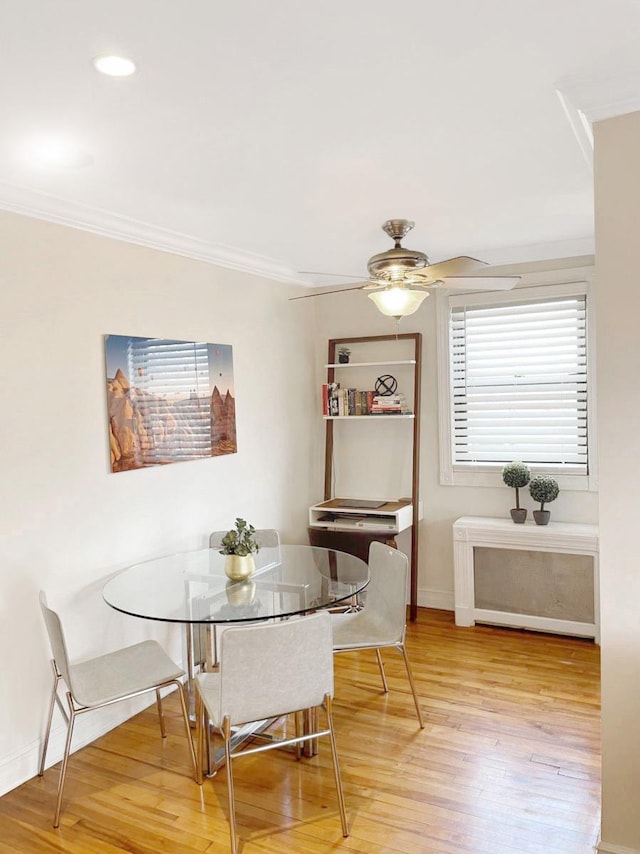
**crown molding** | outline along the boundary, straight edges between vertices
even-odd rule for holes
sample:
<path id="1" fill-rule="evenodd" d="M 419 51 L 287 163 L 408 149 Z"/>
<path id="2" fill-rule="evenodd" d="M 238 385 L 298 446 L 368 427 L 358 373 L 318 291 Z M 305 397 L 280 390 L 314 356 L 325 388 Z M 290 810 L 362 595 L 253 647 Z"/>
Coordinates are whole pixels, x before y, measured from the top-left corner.
<path id="1" fill-rule="evenodd" d="M 0 181 L 0 208 L 5 210 L 115 239 L 206 262 L 225 268 L 256 275 L 283 282 L 291 283 L 297 280 L 295 273 L 285 264 L 264 256 L 240 250 L 236 248 L 210 242 L 101 209 L 75 202 L 29 188 Z"/>
<path id="2" fill-rule="evenodd" d="M 579 146 L 584 159 L 591 172 L 593 172 L 593 150 L 594 146 L 593 135 L 591 124 L 584 112 L 575 105 L 571 96 L 566 92 L 560 89 L 556 89 L 556 93 Z"/>
<path id="3" fill-rule="evenodd" d="M 593 123 L 640 110 L 640 71 L 632 69 L 626 73 L 602 78 L 588 77 L 574 77 L 563 80 L 556 88 L 556 93 L 588 167 L 593 171 L 593 149 L 594 145 L 592 127 Z"/>
<path id="4" fill-rule="evenodd" d="M 556 90 L 561 100 L 566 99 L 582 115 L 589 124 L 605 119 L 640 110 L 640 70 L 630 69 L 627 73 L 605 77 L 579 77 L 567 78 L 558 85 Z"/>

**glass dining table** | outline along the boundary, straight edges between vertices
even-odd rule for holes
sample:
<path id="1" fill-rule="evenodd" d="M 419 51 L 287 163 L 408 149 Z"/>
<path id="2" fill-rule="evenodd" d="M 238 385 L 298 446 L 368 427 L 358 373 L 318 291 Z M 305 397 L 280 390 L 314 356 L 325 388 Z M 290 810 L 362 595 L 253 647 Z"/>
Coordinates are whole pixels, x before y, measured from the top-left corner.
<path id="1" fill-rule="evenodd" d="M 225 556 L 213 548 L 169 554 L 129 566 L 108 581 L 103 588 L 103 597 L 107 604 L 118 611 L 139 618 L 183 625 L 185 629 L 186 657 L 191 699 L 194 671 L 216 668 L 217 662 L 217 626 L 238 625 L 264 620 L 291 618 L 325 608 L 349 607 L 370 581 L 368 565 L 356 556 L 335 550 L 303 545 L 282 545 L 275 547 L 264 547 L 255 555 L 256 571 L 248 581 L 230 581 L 224 572 Z"/>
<path id="2" fill-rule="evenodd" d="M 225 557 L 214 548 L 176 553 L 141 562 L 124 569 L 105 584 L 102 595 L 109 606 L 121 612 L 144 619 L 185 624 L 229 624 L 289 617 L 348 602 L 369 583 L 368 564 L 353 555 L 335 550 L 302 545 L 282 545 L 275 547 L 264 547 L 255 555 L 256 571 L 249 580 L 241 582 L 230 581 L 224 572 Z"/>

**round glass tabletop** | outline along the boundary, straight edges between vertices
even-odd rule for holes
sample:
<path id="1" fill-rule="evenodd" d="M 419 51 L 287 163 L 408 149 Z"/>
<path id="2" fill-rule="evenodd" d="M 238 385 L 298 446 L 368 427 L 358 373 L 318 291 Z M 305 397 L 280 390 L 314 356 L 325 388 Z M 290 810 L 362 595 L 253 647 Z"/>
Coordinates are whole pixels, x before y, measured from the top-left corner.
<path id="1" fill-rule="evenodd" d="M 167 555 L 128 567 L 107 582 L 103 590 L 104 600 L 114 609 L 140 618 L 181 623 L 235 623 L 301 614 L 348 601 L 365 588 L 369 580 L 369 571 L 366 563 L 353 555 L 329 549 L 299 545 L 282 545 L 278 547 L 262 547 L 256 556 L 256 571 L 248 581 L 231 582 L 224 573 L 225 556 L 213 548 Z"/>

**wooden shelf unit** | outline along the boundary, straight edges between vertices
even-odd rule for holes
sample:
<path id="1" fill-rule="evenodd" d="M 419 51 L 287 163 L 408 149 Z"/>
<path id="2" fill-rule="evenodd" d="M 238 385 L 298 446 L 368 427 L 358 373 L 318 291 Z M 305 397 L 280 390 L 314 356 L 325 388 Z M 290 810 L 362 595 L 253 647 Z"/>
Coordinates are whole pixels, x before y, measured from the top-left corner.
<path id="1" fill-rule="evenodd" d="M 412 433 L 412 457 L 411 512 L 412 516 L 411 533 L 410 596 L 410 619 L 415 622 L 418 612 L 417 596 L 418 591 L 419 519 L 419 478 L 421 369 L 422 337 L 421 333 L 402 333 L 387 335 L 328 339 L 327 383 L 333 383 L 335 379 L 335 371 L 357 367 L 407 365 L 413 368 L 413 413 L 402 415 L 337 416 L 339 420 L 357 422 L 365 420 L 386 420 L 391 421 L 410 418 L 413 422 Z M 360 344 L 380 344 L 382 348 L 386 342 L 404 341 L 411 342 L 413 346 L 413 358 L 409 359 L 341 363 L 336 361 L 337 348 L 343 345 Z M 325 461 L 324 500 L 329 501 L 332 497 L 334 438 L 333 421 L 337 419 L 333 417 L 325 417 Z"/>

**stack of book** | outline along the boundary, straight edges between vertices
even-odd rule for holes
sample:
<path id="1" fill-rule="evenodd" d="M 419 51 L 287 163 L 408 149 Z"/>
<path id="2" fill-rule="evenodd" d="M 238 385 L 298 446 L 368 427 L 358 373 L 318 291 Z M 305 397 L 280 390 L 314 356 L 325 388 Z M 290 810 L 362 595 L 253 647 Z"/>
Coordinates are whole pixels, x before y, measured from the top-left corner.
<path id="1" fill-rule="evenodd" d="M 397 394 L 390 396 L 377 395 L 371 390 L 364 391 L 353 388 L 341 388 L 338 382 L 322 384 L 322 406 L 324 415 L 333 417 L 383 414 L 411 414 L 403 394 Z"/>
<path id="2" fill-rule="evenodd" d="M 400 393 L 391 395 L 374 395 L 371 410 L 371 414 L 391 415 L 394 414 L 409 414 L 410 411 L 407 405 L 405 395 Z"/>

